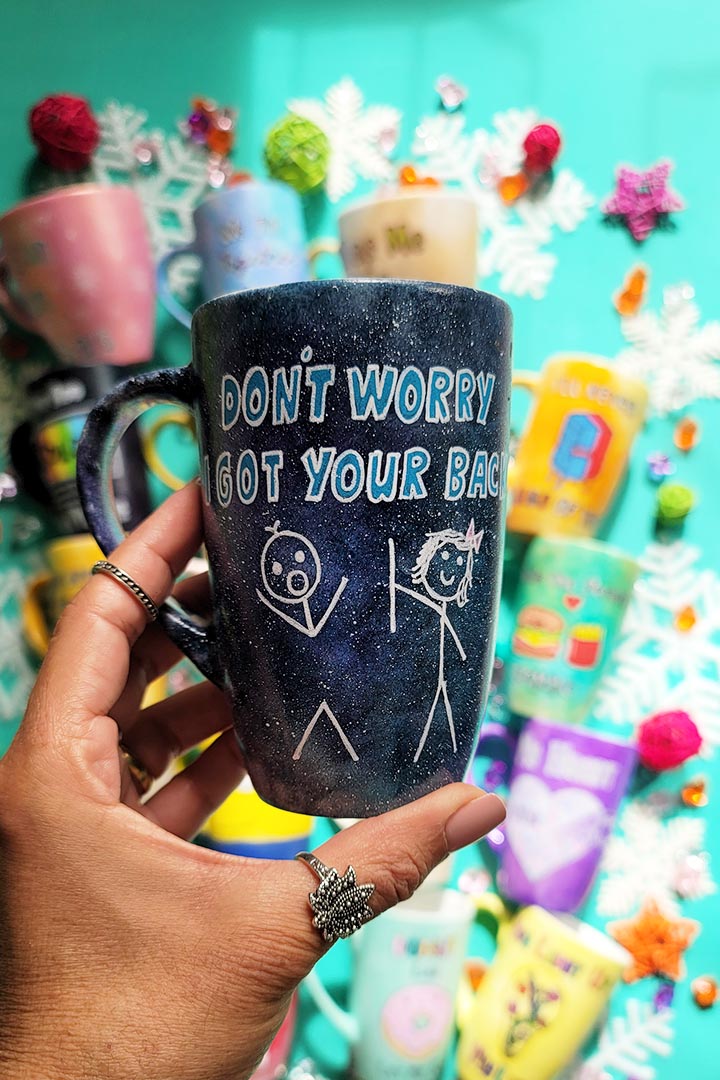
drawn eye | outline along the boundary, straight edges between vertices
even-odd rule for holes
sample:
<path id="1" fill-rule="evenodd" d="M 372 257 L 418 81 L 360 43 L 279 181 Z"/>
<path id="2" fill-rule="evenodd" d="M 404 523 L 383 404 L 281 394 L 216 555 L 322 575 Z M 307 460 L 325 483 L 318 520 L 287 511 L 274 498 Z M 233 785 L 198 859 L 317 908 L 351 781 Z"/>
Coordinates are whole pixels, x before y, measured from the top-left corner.
<path id="1" fill-rule="evenodd" d="M 446 549 L 441 552 L 441 557 L 443 561 L 447 561 L 449 558 L 449 553 Z"/>
<path id="2" fill-rule="evenodd" d="M 272 563 L 272 571 L 273 575 L 277 576 L 281 576 L 283 571 L 282 564 L 277 560 Z"/>
<path id="3" fill-rule="evenodd" d="M 294 556 L 295 561 L 300 564 L 304 563 L 306 556 L 304 551 L 298 549 Z"/>
<path id="4" fill-rule="evenodd" d="M 464 560 L 462 556 L 458 556 L 456 560 L 456 562 L 459 567 L 463 566 L 464 562 Z"/>

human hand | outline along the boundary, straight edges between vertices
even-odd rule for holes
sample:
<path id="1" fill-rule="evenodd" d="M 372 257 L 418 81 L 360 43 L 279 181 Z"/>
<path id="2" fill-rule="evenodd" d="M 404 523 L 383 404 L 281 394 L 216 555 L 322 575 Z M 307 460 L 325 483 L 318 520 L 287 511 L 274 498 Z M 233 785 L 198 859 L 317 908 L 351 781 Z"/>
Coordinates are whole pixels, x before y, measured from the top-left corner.
<path id="1" fill-rule="evenodd" d="M 3 869 L 0 898 L 0 1077 L 19 1080 L 246 1080 L 281 1023 L 294 989 L 327 947 L 312 925 L 307 896 L 317 885 L 309 869 L 300 863 L 236 858 L 188 844 L 204 820 L 241 781 L 245 770 L 224 695 L 207 682 L 143 710 L 140 705 L 146 686 L 181 658 L 158 625 L 147 626 L 144 608 L 119 584 L 102 575 L 91 578 L 61 618 L 17 736 L 0 765 L 0 847 Z M 376 914 L 412 894 L 429 871 L 451 851 L 477 839 L 503 820 L 503 803 L 469 785 L 455 783 L 407 806 L 343 830 L 316 851 L 322 861 L 343 871 L 352 863 L 360 881 L 377 884 L 370 905 Z M 168 500 L 110 556 L 160 604 L 200 543 L 200 488 L 193 483 Z M 143 801 L 117 745 L 119 730 L 127 747 L 154 777 L 161 775 L 176 756 L 211 735 L 222 734 L 193 764 Z"/>

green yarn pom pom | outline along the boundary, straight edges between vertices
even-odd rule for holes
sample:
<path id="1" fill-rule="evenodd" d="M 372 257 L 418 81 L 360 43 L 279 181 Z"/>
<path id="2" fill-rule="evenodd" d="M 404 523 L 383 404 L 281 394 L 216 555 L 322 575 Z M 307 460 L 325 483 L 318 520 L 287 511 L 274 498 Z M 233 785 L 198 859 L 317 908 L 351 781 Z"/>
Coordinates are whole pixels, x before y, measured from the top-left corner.
<path id="1" fill-rule="evenodd" d="M 290 185 L 300 194 L 305 194 L 323 183 L 327 175 L 331 149 L 327 135 L 313 122 L 296 114 L 290 113 L 275 124 L 268 133 L 264 150 L 266 163 L 271 176 Z"/>
<path id="2" fill-rule="evenodd" d="M 695 505 L 695 496 L 691 489 L 681 483 L 663 483 L 658 490 L 657 499 L 657 515 L 660 521 L 666 523 L 678 523 L 686 518 Z"/>

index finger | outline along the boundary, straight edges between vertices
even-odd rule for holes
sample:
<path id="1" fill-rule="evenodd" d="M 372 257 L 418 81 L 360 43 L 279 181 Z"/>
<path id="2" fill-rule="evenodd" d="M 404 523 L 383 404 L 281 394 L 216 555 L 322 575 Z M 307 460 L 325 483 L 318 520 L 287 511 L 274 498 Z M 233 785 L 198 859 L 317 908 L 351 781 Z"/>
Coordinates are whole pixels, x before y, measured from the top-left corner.
<path id="1" fill-rule="evenodd" d="M 41 671 L 37 686 L 54 702 L 59 703 L 69 722 L 108 713 L 122 693 L 128 676 L 131 648 L 149 623 L 143 606 L 126 588 L 106 575 L 96 575 L 90 579 L 63 613 Z M 168 499 L 109 555 L 109 560 L 129 575 L 158 606 L 168 597 L 175 579 L 199 548 L 202 536 L 199 485 L 194 481 Z"/>

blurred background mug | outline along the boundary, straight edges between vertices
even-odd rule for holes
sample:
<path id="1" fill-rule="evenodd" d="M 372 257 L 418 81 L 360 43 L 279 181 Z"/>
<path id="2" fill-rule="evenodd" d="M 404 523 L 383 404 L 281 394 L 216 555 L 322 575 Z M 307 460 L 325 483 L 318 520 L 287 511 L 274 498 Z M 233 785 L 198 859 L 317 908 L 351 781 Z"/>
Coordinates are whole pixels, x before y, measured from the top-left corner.
<path id="1" fill-rule="evenodd" d="M 559 533 L 582 536 L 593 536 L 612 501 L 627 468 L 633 441 L 643 424 L 648 400 L 648 390 L 643 382 L 614 370 L 603 358 L 578 355 L 558 355 L 547 362 L 540 373 L 518 371 L 513 374 L 513 386 L 525 387 L 536 396 L 509 475 L 511 500 L 507 521 L 508 530 L 529 534 Z"/>
<path id="2" fill-rule="evenodd" d="M 195 238 L 190 244 L 167 253 L 159 264 L 157 274 L 159 298 L 166 308 L 183 326 L 190 327 L 192 314 L 176 298 L 171 291 L 169 276 L 171 265 L 179 256 L 198 255 L 201 261 L 201 290 L 203 299 L 208 300 L 242 289 L 262 287 L 309 279 L 310 272 L 301 201 L 296 192 L 286 184 L 271 180 L 251 180 L 234 185 L 206 198 L 194 211 Z"/>
<path id="3" fill-rule="evenodd" d="M 43 337 L 62 361 L 68 365 L 129 364 L 147 362 L 153 356 L 155 303 L 154 264 L 143 209 L 138 196 L 128 187 L 79 184 L 25 200 L 0 217 L 0 307 L 22 327 Z"/>
<path id="4" fill-rule="evenodd" d="M 72 600 L 88 579 L 93 564 L 104 556 L 92 536 L 85 534 L 58 538 L 48 543 L 44 555 L 49 572 L 37 576 L 31 581 L 24 604 L 23 618 L 26 641 L 39 656 L 45 656 L 53 630 L 65 606 Z"/>
<path id="5" fill-rule="evenodd" d="M 350 995 L 350 1012 L 345 1012 L 334 1002 L 313 971 L 304 983 L 319 1008 L 352 1045 L 353 1075 L 357 1080 L 439 1080 L 454 1027 L 455 1004 L 470 928 L 477 908 L 473 899 L 455 890 L 422 887 L 413 897 L 366 924 L 352 939 L 355 962 Z"/>
<path id="6" fill-rule="evenodd" d="M 511 710 L 522 715 L 579 724 L 588 714 L 595 693 L 618 636 L 639 570 L 637 562 L 619 549 L 599 541 L 549 536 L 536 538 L 530 545 L 523 563 L 516 602 L 517 610 L 505 683 Z"/>
<path id="7" fill-rule="evenodd" d="M 618 806 L 628 787 L 637 756 L 635 748 L 626 743 L 604 737 L 579 728 L 530 719 L 520 735 L 511 776 L 506 821 L 503 827 L 505 840 L 500 849 L 498 885 L 505 896 L 521 904 L 535 903 L 554 911 L 568 912 L 576 910 L 585 898 L 594 880 Z"/>
<path id="8" fill-rule="evenodd" d="M 632 957 L 606 935 L 569 915 L 556 916 L 535 905 L 521 910 L 514 920 L 499 927 L 497 953 L 481 981 L 472 1006 L 462 1028 L 457 1061 L 459 1080 L 486 1080 L 490 1077 L 500 1077 L 504 1080 L 551 1080 L 571 1061 L 603 1011 L 613 989 Z"/>
<path id="9" fill-rule="evenodd" d="M 424 280 L 474 287 L 477 283 L 479 230 L 477 206 L 471 198 L 463 193 L 435 188 L 425 188 L 420 191 L 413 189 L 372 196 L 353 204 L 339 215 L 340 251 L 347 275 L 351 277 L 373 277 Z"/>

